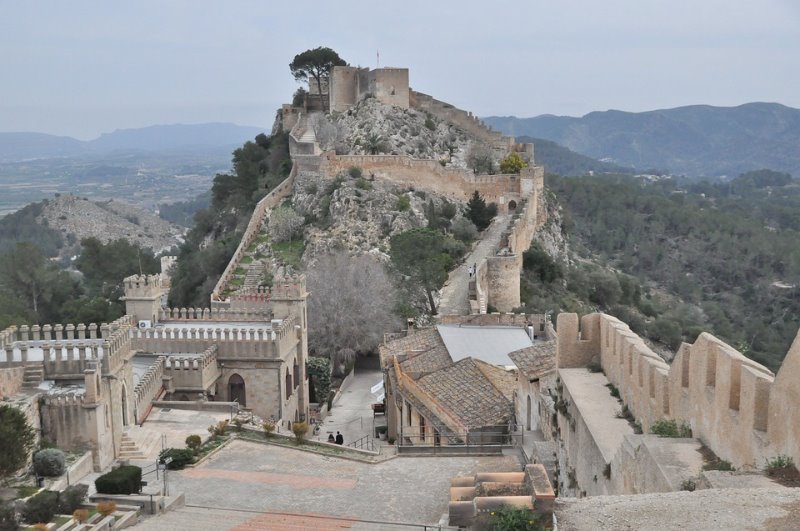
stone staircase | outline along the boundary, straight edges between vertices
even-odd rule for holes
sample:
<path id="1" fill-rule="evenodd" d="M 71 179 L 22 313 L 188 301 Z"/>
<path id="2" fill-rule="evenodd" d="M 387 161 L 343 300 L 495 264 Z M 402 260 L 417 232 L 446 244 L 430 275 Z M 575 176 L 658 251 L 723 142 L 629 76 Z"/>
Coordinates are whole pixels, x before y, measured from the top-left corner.
<path id="1" fill-rule="evenodd" d="M 155 459 L 158 455 L 161 449 L 160 441 L 162 436 L 157 431 L 135 426 L 126 429 L 123 433 L 120 448 L 119 459 L 126 459 L 139 460 L 148 459 Z"/>
<path id="2" fill-rule="evenodd" d="M 306 125 L 306 128 L 299 140 L 304 143 L 312 143 L 316 142 L 316 137 L 314 132 L 312 128 Z"/>
<path id="3" fill-rule="evenodd" d="M 257 288 L 262 281 L 265 270 L 265 265 L 261 260 L 256 260 L 248 264 L 243 286 L 245 288 Z"/>
<path id="4" fill-rule="evenodd" d="M 40 364 L 30 364 L 25 366 L 22 387 L 27 389 L 36 388 L 42 383 L 44 375 L 44 367 Z"/>

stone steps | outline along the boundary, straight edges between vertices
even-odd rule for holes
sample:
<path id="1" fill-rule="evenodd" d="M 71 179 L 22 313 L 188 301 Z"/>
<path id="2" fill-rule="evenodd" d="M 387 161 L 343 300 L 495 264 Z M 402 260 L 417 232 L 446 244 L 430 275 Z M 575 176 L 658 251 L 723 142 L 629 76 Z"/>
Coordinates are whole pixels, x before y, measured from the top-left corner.
<path id="1" fill-rule="evenodd" d="M 44 376 L 44 370 L 42 365 L 26 365 L 24 371 L 22 388 L 36 388 L 42 383 Z"/>

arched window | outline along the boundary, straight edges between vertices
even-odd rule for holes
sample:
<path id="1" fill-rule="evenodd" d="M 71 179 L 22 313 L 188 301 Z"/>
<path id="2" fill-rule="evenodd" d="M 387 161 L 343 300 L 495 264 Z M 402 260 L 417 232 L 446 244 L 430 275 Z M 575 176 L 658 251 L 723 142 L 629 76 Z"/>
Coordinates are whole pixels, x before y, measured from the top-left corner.
<path id="1" fill-rule="evenodd" d="M 295 360 L 293 368 L 293 388 L 297 388 L 300 382 L 299 381 L 299 366 L 296 360 Z"/>
<path id="2" fill-rule="evenodd" d="M 292 392 L 292 376 L 287 367 L 287 370 L 285 378 L 285 393 L 286 399 L 290 399 Z"/>

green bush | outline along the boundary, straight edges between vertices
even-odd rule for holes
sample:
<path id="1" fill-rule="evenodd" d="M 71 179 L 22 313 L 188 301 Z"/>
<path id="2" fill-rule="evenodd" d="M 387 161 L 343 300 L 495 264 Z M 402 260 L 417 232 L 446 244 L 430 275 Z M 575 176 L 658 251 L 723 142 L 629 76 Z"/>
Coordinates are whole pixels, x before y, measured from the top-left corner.
<path id="1" fill-rule="evenodd" d="M 194 434 L 187 437 L 185 441 L 187 448 L 191 450 L 195 455 L 202 444 L 202 438 L 198 435 Z"/>
<path id="2" fill-rule="evenodd" d="M 353 166 L 355 167 L 349 167 L 348 173 L 351 178 L 357 179 L 361 179 L 363 174 L 361 168 Z"/>
<path id="3" fill-rule="evenodd" d="M 0 529 L 6 531 L 17 531 L 19 528 L 19 523 L 13 506 L 9 503 L 0 503 Z"/>
<path id="4" fill-rule="evenodd" d="M 58 503 L 58 514 L 64 514 L 68 515 L 73 513 L 77 509 L 78 509 L 85 499 L 88 492 L 88 485 L 82 484 L 76 484 L 68 487 L 59 494 Z"/>
<path id="5" fill-rule="evenodd" d="M 169 448 L 162 451 L 159 455 L 159 460 L 162 461 L 170 457 L 173 459 L 167 466 L 168 469 L 173 470 L 182 470 L 187 464 L 191 464 L 194 460 L 194 451 L 190 449 Z"/>
<path id="6" fill-rule="evenodd" d="M 410 209 L 410 198 L 406 195 L 402 195 L 398 197 L 396 206 L 396 210 L 401 211 L 401 212 L 406 211 Z"/>
<path id="7" fill-rule="evenodd" d="M 783 455 L 779 455 L 775 457 L 768 460 L 765 469 L 768 475 L 774 475 L 780 471 L 794 467 L 793 458 L 789 456 Z"/>
<path id="8" fill-rule="evenodd" d="M 34 470 L 37 475 L 48 477 L 54 477 L 62 475 L 66 469 L 65 462 L 65 455 L 63 451 L 55 448 L 49 448 L 38 451 L 34 455 L 33 460 Z"/>
<path id="9" fill-rule="evenodd" d="M 537 516 L 526 508 L 504 505 L 495 510 L 490 513 L 491 519 L 491 529 L 498 531 L 522 531 L 538 529 L 537 520 Z"/>
<path id="10" fill-rule="evenodd" d="M 122 466 L 95 479 L 95 486 L 98 493 L 105 494 L 126 494 L 139 493 L 141 486 L 141 468 L 137 466 Z"/>
<path id="11" fill-rule="evenodd" d="M 692 437 L 692 431 L 688 424 L 684 423 L 678 424 L 674 419 L 662 419 L 653 423 L 650 428 L 650 433 L 661 437 L 680 438 L 688 438 Z"/>
<path id="12" fill-rule="evenodd" d="M 42 522 L 49 522 L 58 510 L 58 501 L 59 495 L 56 491 L 45 490 L 27 500 L 21 511 L 21 515 L 23 520 L 31 524 Z"/>
<path id="13" fill-rule="evenodd" d="M 368 191 L 373 189 L 373 187 L 371 183 L 362 177 L 361 177 L 356 181 L 356 185 L 355 185 L 357 189 L 364 190 Z"/>

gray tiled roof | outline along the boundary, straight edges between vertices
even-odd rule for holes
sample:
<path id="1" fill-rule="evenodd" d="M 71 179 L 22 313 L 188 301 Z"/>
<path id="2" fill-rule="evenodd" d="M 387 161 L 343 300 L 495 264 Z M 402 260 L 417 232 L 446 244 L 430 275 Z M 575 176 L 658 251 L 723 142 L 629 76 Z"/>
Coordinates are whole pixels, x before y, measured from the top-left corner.
<path id="1" fill-rule="evenodd" d="M 448 367 L 422 377 L 417 381 L 418 385 L 465 425 L 469 427 L 476 427 L 505 424 L 512 415 L 512 403 L 478 367 L 478 361 L 470 358 L 466 358 Z"/>
<path id="2" fill-rule="evenodd" d="M 556 341 L 546 341 L 548 342 L 537 343 L 530 347 L 524 348 L 510 353 L 509 356 L 523 375 L 529 379 L 538 378 L 555 369 L 556 365 Z"/>

